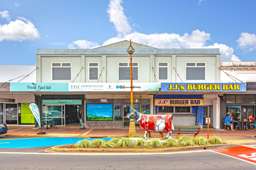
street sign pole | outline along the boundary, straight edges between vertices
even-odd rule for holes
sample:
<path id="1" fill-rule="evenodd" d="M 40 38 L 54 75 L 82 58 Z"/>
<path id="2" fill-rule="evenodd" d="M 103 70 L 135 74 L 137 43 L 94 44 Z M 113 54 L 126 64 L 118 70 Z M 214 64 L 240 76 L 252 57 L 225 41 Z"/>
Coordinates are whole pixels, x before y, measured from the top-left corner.
<path id="1" fill-rule="evenodd" d="M 129 129 L 128 136 L 131 137 L 135 136 L 136 134 L 136 130 L 134 116 L 134 109 L 133 111 L 134 105 L 134 100 L 133 83 L 133 64 L 132 55 L 133 55 L 135 51 L 132 45 L 132 41 L 130 39 L 130 43 L 127 51 L 129 56 L 129 60 L 130 76 L 130 116 Z"/>

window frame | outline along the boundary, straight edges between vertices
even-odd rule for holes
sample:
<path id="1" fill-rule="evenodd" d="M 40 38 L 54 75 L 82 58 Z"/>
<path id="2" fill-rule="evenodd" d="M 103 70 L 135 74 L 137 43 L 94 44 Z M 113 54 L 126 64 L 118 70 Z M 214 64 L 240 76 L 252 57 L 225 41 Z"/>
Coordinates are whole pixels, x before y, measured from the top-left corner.
<path id="1" fill-rule="evenodd" d="M 70 62 L 51 62 L 51 80 L 54 81 L 68 81 L 72 80 L 72 63 Z M 70 79 L 61 80 L 59 79 L 55 80 L 57 79 L 53 79 L 53 68 L 70 68 Z M 70 64 L 70 66 L 63 66 L 63 64 Z M 52 66 L 55 64 L 60 64 L 60 66 Z"/>
<path id="2" fill-rule="evenodd" d="M 158 80 L 168 80 L 168 77 L 169 73 L 168 75 L 169 68 L 168 70 L 169 64 L 168 62 L 158 62 Z M 160 68 L 166 68 L 167 70 L 166 75 L 166 79 L 160 79 Z M 160 66 L 160 64 L 168 64 L 165 66 Z"/>
<path id="3" fill-rule="evenodd" d="M 88 75 L 88 81 L 98 81 L 99 79 L 99 70 L 100 66 L 99 62 L 88 62 L 88 66 L 87 64 L 88 68 L 87 77 Z M 98 72 L 97 76 L 97 79 L 90 79 L 90 67 L 95 68 L 97 67 L 98 71 L 97 74 Z M 90 64 L 97 64 L 97 66 L 90 66 Z"/>
<path id="4" fill-rule="evenodd" d="M 120 78 L 120 67 L 126 68 L 130 69 L 130 63 L 120 62 L 118 64 L 118 81 L 126 81 L 131 79 L 121 79 Z M 133 62 L 132 65 L 133 68 L 137 68 L 137 79 L 134 79 L 134 75 L 133 78 L 134 82 L 135 81 L 139 80 L 139 63 L 137 62 Z M 120 64 L 125 64 L 128 66 L 120 66 Z M 129 73 L 129 78 L 130 78 L 130 74 Z M 136 63 L 136 67 L 135 65 Z M 134 69 L 133 70 L 134 72 Z M 130 70 L 129 71 L 130 73 Z"/>
<path id="5" fill-rule="evenodd" d="M 206 79 L 206 72 L 207 66 L 206 62 L 187 62 L 185 65 L 186 77 L 186 81 L 205 81 Z M 204 79 L 195 79 L 197 80 L 193 79 L 188 79 L 187 76 L 188 76 L 187 73 L 187 68 L 204 68 L 205 69 L 204 72 Z M 198 64 L 204 64 L 204 66 L 198 66 Z M 192 64 L 195 66 L 188 66 L 188 64 Z"/>

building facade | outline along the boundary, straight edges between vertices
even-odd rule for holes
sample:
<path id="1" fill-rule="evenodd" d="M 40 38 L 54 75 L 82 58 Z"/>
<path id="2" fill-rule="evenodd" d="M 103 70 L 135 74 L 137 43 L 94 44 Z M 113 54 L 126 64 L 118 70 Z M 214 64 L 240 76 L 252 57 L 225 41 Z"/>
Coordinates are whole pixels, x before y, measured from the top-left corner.
<path id="1" fill-rule="evenodd" d="M 63 116 L 59 124 L 69 124 L 68 119 L 74 119 L 74 122 L 78 122 L 77 116 L 78 112 L 82 109 L 84 119 L 88 126 L 96 127 L 123 127 L 128 125 L 128 121 L 127 116 L 130 111 L 129 104 L 129 66 L 127 53 L 128 41 L 123 41 L 117 43 L 89 50 L 37 50 L 37 82 L 68 83 L 74 91 L 72 95 L 71 92 L 44 94 L 40 96 L 42 103 L 42 112 L 45 113 L 54 108 L 61 110 Z M 188 126 L 195 125 L 197 121 L 197 107 L 204 107 L 199 112 L 210 112 L 213 123 L 213 127 L 219 128 L 220 117 L 219 104 L 220 102 L 217 93 L 209 93 L 207 90 L 203 92 L 176 92 L 171 97 L 172 92 L 161 92 L 161 82 L 184 82 L 215 83 L 220 81 L 220 75 L 219 70 L 220 62 L 218 49 L 158 49 L 140 44 L 134 43 L 134 47 L 136 51 L 133 58 L 133 74 L 135 86 L 135 109 L 141 112 L 150 114 L 167 113 L 174 113 L 174 125 L 181 126 Z M 198 104 L 170 104 L 165 106 L 158 104 L 163 98 L 172 100 L 174 99 L 186 102 L 198 98 L 203 101 Z M 111 118 L 101 118 L 107 120 L 97 120 L 97 117 L 93 117 L 97 110 L 103 109 Z M 97 87 L 106 84 L 109 86 L 120 86 L 120 90 Z M 66 100 L 67 103 L 58 104 L 61 106 L 53 106 L 51 102 L 62 101 Z M 78 101 L 72 106 L 69 102 L 70 98 Z M 81 108 L 80 105 L 85 106 Z"/>
<path id="2" fill-rule="evenodd" d="M 36 82 L 36 67 L 33 65 L 0 65 L 0 120 L 0 124 L 2 123 L 6 123 L 12 125 L 23 125 L 32 124 L 35 122 L 33 116 L 28 107 L 28 103 L 36 101 L 35 100 L 35 95 L 24 92 L 20 92 L 14 93 L 10 92 L 10 83 L 15 83 L 15 82 L 19 83 L 26 82 Z"/>
<path id="3" fill-rule="evenodd" d="M 224 82 L 246 82 L 247 86 L 247 90 L 243 94 L 239 93 L 225 94 L 221 97 L 221 120 L 223 120 L 224 114 L 224 113 L 228 112 L 232 114 L 236 123 L 235 124 L 235 128 L 240 129 L 245 129 L 249 127 L 247 124 L 247 127 L 245 121 L 248 121 L 248 117 L 252 114 L 256 116 L 256 68 L 256 62 L 223 62 L 221 65 L 220 69 L 221 75 L 221 81 Z"/>
<path id="4" fill-rule="evenodd" d="M 129 44 L 128 40 L 92 49 L 39 49 L 36 54 L 37 59 L 36 66 L 36 82 L 10 82 L 9 87 L 9 94 L 16 95 L 26 95 L 33 96 L 33 99 L 25 103 L 35 102 L 38 104 L 41 114 L 41 120 L 45 125 L 54 120 L 54 124 L 61 126 L 78 125 L 81 121 L 91 128 L 123 128 L 128 126 L 129 121 L 127 116 L 130 112 L 130 106 L 129 93 L 130 87 L 129 62 L 127 52 Z M 223 71 L 218 49 L 160 49 L 136 43 L 134 43 L 135 53 L 133 56 L 133 72 L 135 99 L 134 109 L 139 112 L 146 114 L 165 114 L 170 113 L 174 115 L 174 126 L 205 126 L 205 117 L 211 117 L 211 127 L 218 129 L 222 127 L 222 121 L 223 113 L 226 107 L 223 101 L 226 96 L 236 94 L 246 94 L 246 83 L 235 81 L 223 81 L 221 76 Z M 24 114 L 18 119 L 28 119 L 32 121 L 33 117 L 28 118 Z"/>

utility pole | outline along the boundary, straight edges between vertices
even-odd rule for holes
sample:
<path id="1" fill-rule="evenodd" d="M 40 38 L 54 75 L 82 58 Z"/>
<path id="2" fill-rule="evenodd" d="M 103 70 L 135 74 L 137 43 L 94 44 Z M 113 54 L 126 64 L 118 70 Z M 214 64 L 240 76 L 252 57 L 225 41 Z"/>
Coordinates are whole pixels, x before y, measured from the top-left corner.
<path id="1" fill-rule="evenodd" d="M 128 136 L 131 137 L 135 136 L 136 134 L 136 130 L 134 116 L 134 112 L 133 110 L 134 106 L 133 102 L 134 104 L 134 97 L 133 86 L 134 88 L 133 83 L 133 62 L 132 58 L 135 51 L 135 50 L 132 45 L 132 41 L 130 39 L 130 43 L 129 46 L 127 50 L 129 57 L 130 76 L 130 116 L 129 129 Z"/>

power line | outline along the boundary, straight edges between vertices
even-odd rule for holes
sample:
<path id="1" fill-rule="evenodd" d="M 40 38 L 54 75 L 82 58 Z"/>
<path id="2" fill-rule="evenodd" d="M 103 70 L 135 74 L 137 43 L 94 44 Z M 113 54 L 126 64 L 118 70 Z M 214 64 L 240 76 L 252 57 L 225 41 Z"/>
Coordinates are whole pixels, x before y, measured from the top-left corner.
<path id="1" fill-rule="evenodd" d="M 30 72 L 28 74 L 24 73 L 20 75 L 13 78 L 9 79 L 8 80 L 3 82 L 0 87 L 1 88 L 8 84 L 9 83 L 17 79 L 20 79 L 16 82 L 19 82 L 23 80 L 30 75 L 35 71 L 38 69 L 36 68 L 34 69 Z"/>
<path id="2" fill-rule="evenodd" d="M 103 71 L 105 68 L 106 67 L 102 67 L 102 69 L 101 69 L 99 77 L 97 81 L 99 81 L 102 75 Z"/>
<path id="3" fill-rule="evenodd" d="M 157 72 L 155 68 L 156 67 L 152 67 L 154 78 L 156 81 L 157 79 L 156 73 L 157 75 L 156 71 Z"/>
<path id="4" fill-rule="evenodd" d="M 239 79 L 235 76 L 230 74 L 223 70 L 220 71 L 222 71 L 229 77 L 233 80 L 238 81 L 243 83 L 245 81 L 243 81 Z"/>
<path id="5" fill-rule="evenodd" d="M 37 67 L 34 69 L 29 73 L 25 75 L 25 76 L 18 80 L 18 82 L 20 82 L 29 76 L 37 70 L 38 68 Z"/>
<path id="6" fill-rule="evenodd" d="M 183 81 L 181 77 L 177 71 L 176 67 L 173 67 L 173 69 L 175 72 L 177 76 L 180 80 L 182 83 Z"/>
<path id="7" fill-rule="evenodd" d="M 81 67 L 79 71 L 76 75 L 74 79 L 73 78 L 72 82 L 76 82 L 75 81 L 81 73 L 84 68 L 85 67 Z"/>

